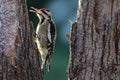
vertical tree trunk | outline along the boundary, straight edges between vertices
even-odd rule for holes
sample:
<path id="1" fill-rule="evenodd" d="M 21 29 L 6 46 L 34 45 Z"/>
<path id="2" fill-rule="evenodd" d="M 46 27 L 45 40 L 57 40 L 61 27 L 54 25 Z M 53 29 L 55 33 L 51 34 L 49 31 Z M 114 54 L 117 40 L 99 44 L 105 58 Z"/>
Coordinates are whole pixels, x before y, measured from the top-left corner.
<path id="1" fill-rule="evenodd" d="M 68 80 L 120 80 L 120 0 L 79 0 L 79 5 L 77 13 L 77 22 L 73 23 L 71 31 L 71 50 L 69 64 L 67 74 L 68 72 Z"/>
<path id="2" fill-rule="evenodd" d="M 30 26 L 29 25 L 27 9 L 25 0 L 0 0 L 0 80 L 42 80 L 42 76 L 40 68 L 39 60 L 36 58 L 38 58 L 36 50 L 32 37 L 32 30 Z"/>

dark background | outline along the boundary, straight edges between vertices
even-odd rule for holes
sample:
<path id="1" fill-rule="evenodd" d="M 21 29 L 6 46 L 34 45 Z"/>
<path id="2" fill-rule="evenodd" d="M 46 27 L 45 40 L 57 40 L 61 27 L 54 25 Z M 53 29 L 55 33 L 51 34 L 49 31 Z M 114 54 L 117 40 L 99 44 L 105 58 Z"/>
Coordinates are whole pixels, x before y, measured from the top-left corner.
<path id="1" fill-rule="evenodd" d="M 65 36 L 66 33 L 70 33 L 70 29 L 71 25 L 70 26 L 69 20 L 75 21 L 77 10 L 77 3 L 78 5 L 77 1 L 79 0 L 27 0 L 28 10 L 32 6 L 36 8 L 41 8 L 45 7 L 49 9 L 52 13 L 53 18 L 56 24 L 57 30 L 57 40 L 55 49 L 52 59 L 51 64 L 51 68 L 50 73 L 49 71 L 48 73 L 46 68 L 45 77 L 44 75 L 45 79 L 46 80 L 67 80 L 66 71 L 68 63 L 69 57 L 69 43 Z M 34 24 L 34 28 L 36 28 L 38 21 L 38 20 L 37 16 L 33 13 L 29 13 L 29 17 L 30 21 L 32 21 Z"/>

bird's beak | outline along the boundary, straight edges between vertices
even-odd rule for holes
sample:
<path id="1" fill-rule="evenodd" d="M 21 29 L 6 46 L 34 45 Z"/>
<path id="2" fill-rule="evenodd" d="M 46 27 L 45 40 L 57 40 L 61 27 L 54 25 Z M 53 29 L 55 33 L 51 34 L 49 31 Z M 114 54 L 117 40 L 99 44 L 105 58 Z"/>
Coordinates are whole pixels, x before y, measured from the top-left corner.
<path id="1" fill-rule="evenodd" d="M 30 11 L 29 9 L 30 12 L 37 13 L 37 8 L 31 7 Z"/>

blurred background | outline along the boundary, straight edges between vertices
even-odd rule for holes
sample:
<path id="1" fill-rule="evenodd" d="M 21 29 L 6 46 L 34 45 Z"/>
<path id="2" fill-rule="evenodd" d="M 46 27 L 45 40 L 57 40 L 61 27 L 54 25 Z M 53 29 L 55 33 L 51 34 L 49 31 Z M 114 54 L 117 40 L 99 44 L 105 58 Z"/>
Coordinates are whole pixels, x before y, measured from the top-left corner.
<path id="1" fill-rule="evenodd" d="M 50 72 L 47 72 L 47 69 L 46 69 L 44 77 L 45 79 L 43 80 L 67 80 L 66 72 L 68 64 L 69 56 L 69 43 L 65 36 L 66 33 L 70 33 L 71 26 L 69 22 L 69 20 L 75 21 L 76 20 L 77 8 L 78 4 L 78 0 L 27 0 L 28 10 L 32 6 L 36 8 L 41 8 L 45 7 L 49 9 L 52 13 L 53 19 L 55 21 L 57 29 L 57 40 L 55 49 L 54 53 L 52 57 L 51 65 L 51 69 Z M 33 13 L 30 13 L 29 11 L 29 17 L 30 21 L 32 21 L 34 25 L 34 28 L 36 28 L 38 21 L 38 20 L 37 16 Z"/>

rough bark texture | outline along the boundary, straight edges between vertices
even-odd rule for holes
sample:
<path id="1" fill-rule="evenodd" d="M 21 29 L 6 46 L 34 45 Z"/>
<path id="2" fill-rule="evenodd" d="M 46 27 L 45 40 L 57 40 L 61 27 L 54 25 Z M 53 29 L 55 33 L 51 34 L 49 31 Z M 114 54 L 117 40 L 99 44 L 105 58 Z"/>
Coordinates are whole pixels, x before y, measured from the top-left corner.
<path id="1" fill-rule="evenodd" d="M 69 64 L 67 73 L 68 75 L 68 80 L 120 80 L 120 0 L 79 0 L 79 6 L 77 14 L 77 22 L 73 23 L 71 31 L 71 50 Z"/>
<path id="2" fill-rule="evenodd" d="M 40 66 L 36 50 L 35 45 L 32 38 L 32 30 L 30 26 L 29 25 L 27 9 L 25 0 L 0 0 L 0 80 L 43 80 L 42 78 L 41 69 L 40 71 Z"/>

